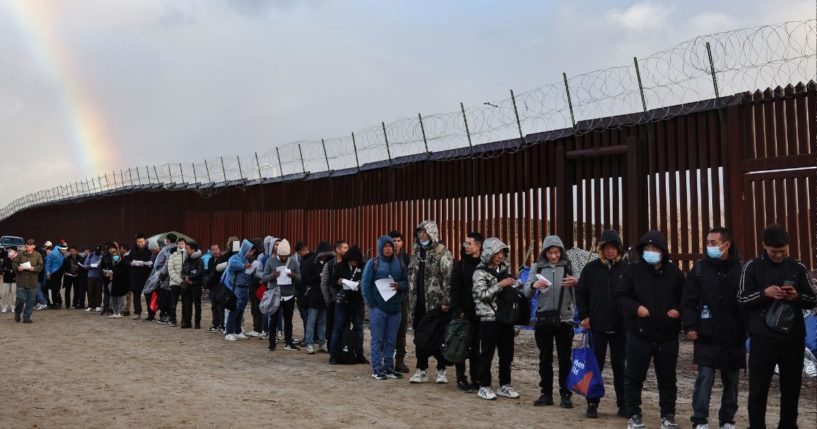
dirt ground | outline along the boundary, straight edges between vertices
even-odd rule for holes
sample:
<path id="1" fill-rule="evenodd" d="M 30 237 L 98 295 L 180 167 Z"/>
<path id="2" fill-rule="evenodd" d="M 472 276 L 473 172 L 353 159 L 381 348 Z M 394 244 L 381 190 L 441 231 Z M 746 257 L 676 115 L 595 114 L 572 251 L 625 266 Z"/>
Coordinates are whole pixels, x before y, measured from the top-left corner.
<path id="1" fill-rule="evenodd" d="M 455 390 L 453 369 L 449 370 L 450 385 L 410 385 L 407 380 L 374 381 L 367 365 L 329 366 L 327 355 L 282 350 L 267 352 L 266 342 L 253 339 L 231 343 L 201 330 L 187 330 L 127 319 L 113 320 L 77 310 L 49 310 L 35 313 L 33 325 L 15 324 L 10 314 L 0 314 L 0 344 L 4 365 L 0 403 L 0 427 L 107 427 L 217 427 L 221 428 L 268 427 L 326 427 L 488 427 L 626 428 L 626 420 L 615 416 L 615 401 L 611 398 L 602 400 L 599 420 L 584 419 L 584 399 L 574 396 L 575 408 L 569 411 L 555 407 L 533 407 L 531 403 L 538 395 L 537 352 L 531 332 L 522 332 L 516 340 L 516 355 L 513 367 L 513 386 L 523 395 L 518 401 L 500 398 L 492 403 Z M 694 376 L 691 366 L 691 343 L 683 342 L 679 366 L 677 422 L 689 428 L 690 405 Z M 800 401 L 800 428 L 817 428 L 817 381 L 805 380 Z M 658 428 L 657 393 L 652 370 L 643 395 L 646 422 L 649 428 Z M 747 378 L 743 373 L 737 427 L 747 427 Z M 778 395 L 772 395 L 767 421 L 776 423 Z M 716 416 L 721 388 L 716 384 L 711 415 Z M 613 389 L 610 370 L 604 372 L 609 391 Z M 209 307 L 205 305 L 203 326 L 209 326 Z M 302 333 L 296 321 L 296 337 Z"/>

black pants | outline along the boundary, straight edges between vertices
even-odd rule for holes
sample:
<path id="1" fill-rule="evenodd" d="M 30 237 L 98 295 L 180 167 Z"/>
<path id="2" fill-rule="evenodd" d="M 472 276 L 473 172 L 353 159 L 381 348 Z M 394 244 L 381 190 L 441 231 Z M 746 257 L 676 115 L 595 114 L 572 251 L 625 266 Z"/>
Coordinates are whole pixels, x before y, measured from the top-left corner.
<path id="1" fill-rule="evenodd" d="M 142 310 L 142 298 L 141 287 L 137 290 L 131 289 L 133 297 L 133 307 L 135 316 L 141 316 Z M 149 306 L 149 300 L 145 303 Z"/>
<path id="2" fill-rule="evenodd" d="M 562 322 L 557 330 L 549 330 L 540 328 L 535 330 L 535 338 L 537 346 L 539 350 L 539 371 L 540 381 L 539 386 L 542 394 L 548 396 L 552 396 L 553 392 L 553 362 L 554 342 L 556 350 L 558 363 L 558 383 L 560 396 L 569 397 L 572 395 L 571 391 L 567 388 L 566 383 L 567 377 L 572 367 L 571 357 L 572 349 L 572 342 L 574 334 L 574 329 L 572 323 L 566 323 Z"/>
<path id="3" fill-rule="evenodd" d="M 780 405 L 780 412 L 779 429 L 792 429 L 797 428 L 798 411 L 798 403 L 802 382 L 802 377 L 804 354 L 804 349 L 802 337 L 789 342 L 770 342 L 758 336 L 751 336 L 749 359 L 749 390 L 748 405 L 749 421 L 751 429 L 762 429 L 766 428 L 765 418 L 770 385 L 774 372 L 775 365 L 779 365 Z"/>
<path id="4" fill-rule="evenodd" d="M 659 404 L 661 416 L 675 414 L 676 401 L 677 397 L 676 372 L 679 344 L 678 340 L 660 343 L 651 342 L 636 335 L 629 335 L 626 342 L 626 365 L 624 385 L 625 405 L 629 416 L 641 414 L 641 397 L 643 386 L 652 359 L 654 364 L 659 393 Z"/>
<path id="5" fill-rule="evenodd" d="M 189 285 L 182 289 L 181 293 L 182 303 L 182 327 L 191 327 L 191 320 L 193 317 L 193 312 L 195 309 L 195 327 L 199 329 L 201 322 L 201 286 L 196 284 L 192 285 Z"/>
<path id="6" fill-rule="evenodd" d="M 88 298 L 88 306 L 94 308 L 100 308 L 102 305 L 102 287 L 103 283 L 102 278 L 88 278 L 88 288 L 87 292 Z"/>
<path id="7" fill-rule="evenodd" d="M 303 326 L 304 338 L 306 337 L 306 329 L 308 317 L 308 298 L 305 289 L 301 291 L 296 291 L 296 298 L 297 306 L 300 318 L 301 318 Z M 316 325 L 315 332 L 313 332 L 313 338 L 317 338 L 317 323 Z"/>
<path id="8" fill-rule="evenodd" d="M 181 293 L 181 289 L 182 289 L 180 285 L 174 285 L 170 287 L 168 302 L 168 308 L 167 312 L 168 316 L 168 320 L 173 323 L 176 323 L 177 319 L 177 307 Z"/>
<path id="9" fill-rule="evenodd" d="M 158 295 L 158 291 L 156 291 L 149 293 L 145 293 L 143 294 L 145 298 L 147 310 L 148 315 L 147 320 L 154 320 L 156 313 L 156 312 L 151 309 L 151 302 L 153 293 L 157 293 Z"/>
<path id="10" fill-rule="evenodd" d="M 73 302 L 75 307 L 80 308 L 85 308 L 86 304 L 86 300 L 88 285 L 87 277 L 83 278 L 79 278 L 76 284 L 76 289 L 74 295 Z"/>
<path id="11" fill-rule="evenodd" d="M 406 355 L 406 338 L 408 329 L 409 317 L 409 304 L 408 300 L 405 296 L 401 304 L 401 322 L 398 330 L 398 334 L 396 340 L 396 356 L 398 360 L 403 359 Z"/>
<path id="12" fill-rule="evenodd" d="M 275 348 L 276 334 L 278 327 L 279 313 L 283 312 L 285 344 L 291 345 L 293 341 L 293 330 L 292 323 L 295 305 L 295 299 L 293 298 L 286 301 L 282 300 L 279 308 L 277 312 L 271 315 L 270 329 L 269 334 L 269 344 L 271 348 Z"/>
<path id="13" fill-rule="evenodd" d="M 480 368 L 480 374 L 479 381 L 481 387 L 491 387 L 491 370 L 494 353 L 498 348 L 499 362 L 499 386 L 510 385 L 511 381 L 511 366 L 514 355 L 514 341 L 515 333 L 514 326 L 491 321 L 482 321 L 479 328 L 481 349 L 479 358 Z"/>
<path id="14" fill-rule="evenodd" d="M 65 307 L 68 308 L 72 306 L 77 307 L 77 299 L 79 294 L 78 285 L 79 284 L 78 277 L 65 275 L 63 278 L 64 300 Z M 74 299 L 72 302 L 72 289 L 74 293 Z"/>
<path id="15" fill-rule="evenodd" d="M 441 349 L 436 350 L 433 354 L 434 355 L 422 354 L 417 350 L 415 349 L 417 361 L 417 369 L 423 370 L 427 370 L 429 366 L 429 359 L 432 355 L 437 361 L 436 368 L 439 371 L 445 370 L 446 366 L 446 362 Z M 415 331 L 420 326 L 425 314 L 424 310 L 420 305 L 415 310 L 413 322 Z"/>
<path id="16" fill-rule="evenodd" d="M 209 294 L 211 306 L 212 321 L 211 326 L 217 329 L 223 329 L 225 324 L 224 315 L 225 309 L 214 299 L 214 295 L 216 288 L 221 286 L 217 285 L 210 289 Z"/>
<path id="17" fill-rule="evenodd" d="M 622 333 L 608 333 L 592 331 L 592 344 L 597 362 L 601 371 L 605 368 L 606 353 L 609 345 L 611 365 L 613 373 L 614 387 L 616 395 L 616 404 L 619 409 L 623 409 L 624 393 L 624 385 L 626 354 L 626 336 Z M 588 399 L 588 403 L 600 403 L 600 398 Z"/>
<path id="18" fill-rule="evenodd" d="M 170 315 L 172 299 L 172 294 L 171 289 L 160 286 L 156 290 L 158 294 L 158 306 L 160 313 L 160 318 L 163 320 L 170 320 Z"/>
<path id="19" fill-rule="evenodd" d="M 47 285 L 50 295 L 51 305 L 59 307 L 62 303 L 62 298 L 60 294 L 60 290 L 62 286 L 62 271 L 58 271 L 50 276 L 50 279 L 47 280 Z"/>
<path id="20" fill-rule="evenodd" d="M 253 320 L 253 331 L 257 332 L 259 333 L 263 331 L 263 315 L 260 310 L 259 306 L 260 300 L 256 294 L 258 288 L 254 288 L 249 290 L 250 297 L 250 302 L 251 312 Z"/>
<path id="21" fill-rule="evenodd" d="M 107 312 L 111 311 L 111 299 L 110 288 L 111 280 L 106 277 L 103 280 L 102 293 L 103 291 L 103 310 Z"/>
<path id="22" fill-rule="evenodd" d="M 467 358 L 469 362 L 469 372 L 472 384 L 473 383 L 479 384 L 479 364 L 480 342 L 479 332 L 480 323 L 477 318 L 467 318 L 471 327 L 471 347 L 470 352 Z M 463 381 L 467 382 L 467 378 L 465 374 L 465 362 L 455 363 L 456 375 L 457 381 Z"/>
<path id="23" fill-rule="evenodd" d="M 327 305 L 326 312 L 326 325 L 325 336 L 327 343 L 327 348 L 332 351 L 331 338 L 333 334 L 334 318 L 335 302 L 331 302 Z M 312 338 L 319 338 L 319 336 L 316 336 Z"/>

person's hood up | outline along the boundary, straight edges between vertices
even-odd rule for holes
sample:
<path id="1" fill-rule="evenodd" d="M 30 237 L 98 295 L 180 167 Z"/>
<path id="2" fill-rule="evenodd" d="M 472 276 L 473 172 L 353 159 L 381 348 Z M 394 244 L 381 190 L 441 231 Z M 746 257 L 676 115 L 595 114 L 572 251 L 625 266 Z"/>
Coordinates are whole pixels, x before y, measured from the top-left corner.
<path id="1" fill-rule="evenodd" d="M 151 251 L 158 250 L 160 247 L 157 241 L 153 240 L 151 240 L 148 242 L 147 249 Z"/>
<path id="2" fill-rule="evenodd" d="M 247 255 L 250 250 L 254 247 L 254 244 L 250 241 L 246 239 L 244 239 L 241 244 L 240 250 L 239 252 L 239 256 L 243 259 L 247 258 Z"/>
<path id="3" fill-rule="evenodd" d="M 390 260 L 392 259 L 387 257 L 383 256 L 383 249 L 386 244 L 390 244 L 394 249 L 394 243 L 392 238 L 388 235 L 384 235 L 379 238 L 377 244 L 377 253 L 378 257 L 384 260 Z"/>
<path id="4" fill-rule="evenodd" d="M 486 267 L 490 266 L 493 256 L 500 252 L 504 253 L 503 263 L 506 262 L 509 251 L 509 247 L 499 239 L 495 237 L 490 237 L 483 242 L 481 254 L 481 263 Z"/>
<path id="5" fill-rule="evenodd" d="M 323 241 L 318 244 L 314 253 L 316 261 L 324 261 L 333 256 L 334 252 L 332 251 L 332 247 L 330 243 Z"/>
<path id="6" fill-rule="evenodd" d="M 193 259 L 197 259 L 203 256 L 201 250 L 196 250 L 196 251 L 189 255 L 188 257 Z"/>
<path id="7" fill-rule="evenodd" d="M 636 248 L 639 256 L 643 255 L 644 248 L 649 244 L 652 244 L 662 250 L 662 260 L 665 262 L 669 261 L 668 248 L 666 239 L 662 233 L 658 231 L 649 231 L 644 234 Z"/>
<path id="8" fill-rule="evenodd" d="M 564 245 L 562 241 L 559 236 L 555 235 L 549 235 L 544 238 L 542 245 L 541 252 L 538 259 L 537 263 L 548 263 L 546 254 L 547 250 L 551 247 L 558 247 L 561 251 L 561 260 L 567 261 L 568 259 Z"/>
<path id="9" fill-rule="evenodd" d="M 617 262 L 623 258 L 624 250 L 622 241 L 617 231 L 612 229 L 603 231 L 600 237 L 599 241 L 597 245 L 597 253 L 602 262 L 607 262 L 604 256 L 603 247 L 608 244 L 613 244 L 617 247 L 619 251 L 619 255 L 617 259 L 612 262 Z"/>
<path id="10" fill-rule="evenodd" d="M 439 242 L 439 232 L 437 224 L 433 221 L 429 220 L 426 220 L 417 225 L 414 232 L 414 248 L 419 249 L 422 245 L 419 239 L 419 233 L 424 230 L 428 235 L 430 239 L 432 246 Z"/>
<path id="11" fill-rule="evenodd" d="M 273 250 L 275 243 L 280 240 L 276 237 L 270 236 L 266 236 L 263 242 L 265 255 L 270 256 L 272 256 L 272 248 Z"/>
<path id="12" fill-rule="evenodd" d="M 347 252 L 343 257 L 343 261 L 348 263 L 350 261 L 357 261 L 359 267 L 363 267 L 363 257 L 361 249 L 356 245 L 350 247 Z"/>

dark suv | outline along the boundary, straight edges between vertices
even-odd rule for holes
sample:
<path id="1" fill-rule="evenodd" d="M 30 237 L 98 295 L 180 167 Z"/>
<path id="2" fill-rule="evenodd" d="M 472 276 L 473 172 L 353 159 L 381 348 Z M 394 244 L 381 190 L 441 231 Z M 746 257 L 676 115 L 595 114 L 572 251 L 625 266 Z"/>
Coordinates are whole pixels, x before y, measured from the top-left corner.
<path id="1" fill-rule="evenodd" d="M 0 249 L 6 249 L 10 247 L 15 248 L 18 250 L 23 250 L 25 247 L 25 242 L 23 238 L 15 236 L 2 236 L 0 239 Z"/>

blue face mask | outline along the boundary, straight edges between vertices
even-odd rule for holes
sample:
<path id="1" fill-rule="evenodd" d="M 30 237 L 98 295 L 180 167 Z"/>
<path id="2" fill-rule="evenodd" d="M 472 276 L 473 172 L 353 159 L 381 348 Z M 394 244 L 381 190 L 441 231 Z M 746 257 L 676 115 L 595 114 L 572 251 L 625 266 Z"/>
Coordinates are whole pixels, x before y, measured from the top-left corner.
<path id="1" fill-rule="evenodd" d="M 658 264 L 661 260 L 662 256 L 660 252 L 652 251 L 644 251 L 642 257 L 643 260 L 649 264 L 654 265 Z"/>
<path id="2" fill-rule="evenodd" d="M 723 250 L 718 246 L 707 246 L 706 250 L 707 254 L 710 258 L 716 259 L 720 259 L 723 255 Z"/>
<path id="3" fill-rule="evenodd" d="M 421 239 L 420 243 L 425 247 L 427 247 L 430 243 L 432 241 L 428 240 L 422 241 Z"/>
<path id="4" fill-rule="evenodd" d="M 120 258 L 120 256 L 118 255 L 114 255 L 113 258 L 114 263 L 119 262 Z"/>

